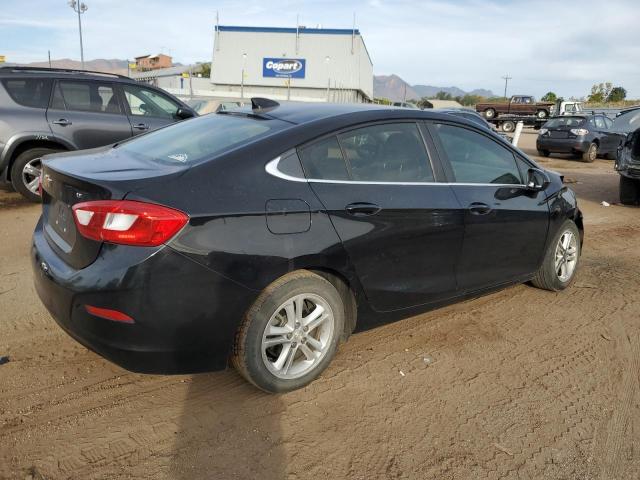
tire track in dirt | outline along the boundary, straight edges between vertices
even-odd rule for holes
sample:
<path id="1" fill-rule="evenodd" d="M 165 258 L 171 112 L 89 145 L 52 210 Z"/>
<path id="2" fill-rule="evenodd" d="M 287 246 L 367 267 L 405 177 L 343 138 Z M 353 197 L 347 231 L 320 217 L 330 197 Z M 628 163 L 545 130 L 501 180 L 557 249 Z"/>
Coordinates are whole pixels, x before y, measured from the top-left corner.
<path id="1" fill-rule="evenodd" d="M 617 322 L 614 329 L 618 356 L 622 360 L 624 367 L 616 403 L 611 418 L 606 426 L 606 441 L 602 449 L 604 457 L 602 462 L 603 466 L 600 476 L 601 480 L 615 480 L 623 478 L 621 474 L 624 470 L 625 450 L 633 445 L 632 430 L 633 419 L 631 418 L 632 410 L 638 406 L 638 401 L 640 362 L 640 336 L 637 332 L 629 336 L 621 322 Z"/>

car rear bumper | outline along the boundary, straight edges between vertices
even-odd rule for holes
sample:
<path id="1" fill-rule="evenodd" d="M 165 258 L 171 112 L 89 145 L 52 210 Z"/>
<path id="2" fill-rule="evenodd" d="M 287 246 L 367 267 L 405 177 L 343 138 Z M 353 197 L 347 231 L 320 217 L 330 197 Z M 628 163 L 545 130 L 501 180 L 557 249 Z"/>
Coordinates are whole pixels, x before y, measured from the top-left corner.
<path id="1" fill-rule="evenodd" d="M 40 219 L 34 233 L 31 257 L 36 291 L 56 322 L 71 336 L 83 345 L 128 370 L 147 373 L 185 373 L 218 370 L 226 367 L 238 326 L 244 313 L 258 294 L 189 259 L 169 247 L 151 248 L 104 245 L 97 260 L 86 268 L 76 270 L 67 265 L 51 248 L 45 237 Z M 86 305 L 120 311 L 134 319 L 134 323 L 125 323 L 94 316 L 87 312 Z"/>
<path id="2" fill-rule="evenodd" d="M 536 142 L 537 149 L 541 151 L 545 150 L 554 153 L 570 153 L 583 152 L 587 151 L 591 142 L 587 140 L 573 139 L 561 139 L 545 137 L 541 137 L 539 136 Z"/>

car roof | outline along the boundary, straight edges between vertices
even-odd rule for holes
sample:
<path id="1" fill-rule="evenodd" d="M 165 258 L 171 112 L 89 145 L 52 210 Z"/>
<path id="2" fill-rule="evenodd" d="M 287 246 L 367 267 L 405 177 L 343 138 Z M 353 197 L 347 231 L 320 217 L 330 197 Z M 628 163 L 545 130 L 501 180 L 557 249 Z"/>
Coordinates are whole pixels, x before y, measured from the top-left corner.
<path id="1" fill-rule="evenodd" d="M 0 67 L 0 78 L 9 78 L 13 77 L 28 78 L 52 78 L 59 79 L 64 78 L 69 79 L 100 80 L 104 81 L 106 80 L 127 83 L 136 83 L 135 79 L 121 75 L 113 73 L 82 70 L 57 68 L 35 67 L 11 66 Z"/>
<path id="2" fill-rule="evenodd" d="M 438 119 L 446 119 L 448 115 L 438 112 L 433 112 L 417 109 L 411 109 L 375 104 L 347 104 L 325 103 L 282 102 L 281 104 L 265 113 L 266 116 L 296 124 L 303 124 L 336 117 L 345 117 L 374 116 L 381 119 L 388 118 L 406 118 L 427 119 L 431 118 Z M 239 109 L 238 112 L 251 113 L 251 107 Z"/>

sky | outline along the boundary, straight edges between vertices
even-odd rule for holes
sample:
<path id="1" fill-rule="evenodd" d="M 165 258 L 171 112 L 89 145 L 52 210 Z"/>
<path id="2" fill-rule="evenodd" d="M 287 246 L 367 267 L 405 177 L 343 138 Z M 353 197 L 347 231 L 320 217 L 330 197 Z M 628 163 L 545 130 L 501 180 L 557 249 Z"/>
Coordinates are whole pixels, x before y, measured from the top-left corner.
<path id="1" fill-rule="evenodd" d="M 582 97 L 588 95 L 592 84 L 608 81 L 627 89 L 629 98 L 640 98 L 640 2 L 636 0 L 527 1 L 523 0 L 317 0 L 310 2 L 287 0 L 256 1 L 160 0 L 85 0 L 89 10 L 82 16 L 85 59 L 104 58 L 130 59 L 139 55 L 162 52 L 172 55 L 176 62 L 187 63 L 211 60 L 216 10 L 223 25 L 295 27 L 297 14 L 301 25 L 331 28 L 351 28 L 355 11 L 356 26 L 361 32 L 373 61 L 375 74 L 397 74 L 411 84 L 458 87 L 467 90 L 485 88 L 502 95 L 506 73 L 510 76 L 509 93 L 541 95 L 551 90 L 564 97 Z M 6 55 L 8 62 L 46 61 L 48 49 L 54 58 L 80 58 L 77 17 L 65 0 L 0 0 L 0 55 Z"/>

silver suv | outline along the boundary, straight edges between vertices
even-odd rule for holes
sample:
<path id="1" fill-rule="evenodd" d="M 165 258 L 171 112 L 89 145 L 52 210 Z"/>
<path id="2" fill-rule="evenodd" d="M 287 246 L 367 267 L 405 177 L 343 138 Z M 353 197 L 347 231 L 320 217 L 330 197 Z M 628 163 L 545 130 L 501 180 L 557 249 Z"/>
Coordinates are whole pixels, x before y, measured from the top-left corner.
<path id="1" fill-rule="evenodd" d="M 128 77 L 112 74 L 76 70 L 23 67 L 2 67 L 0 71 L 0 175 L 3 182 L 10 182 L 17 191 L 30 200 L 39 201 L 38 187 L 41 159 L 45 155 L 63 151 L 86 149 L 112 144 L 141 133 L 197 115 L 194 110 L 176 98 L 157 88 L 140 84 Z"/>

